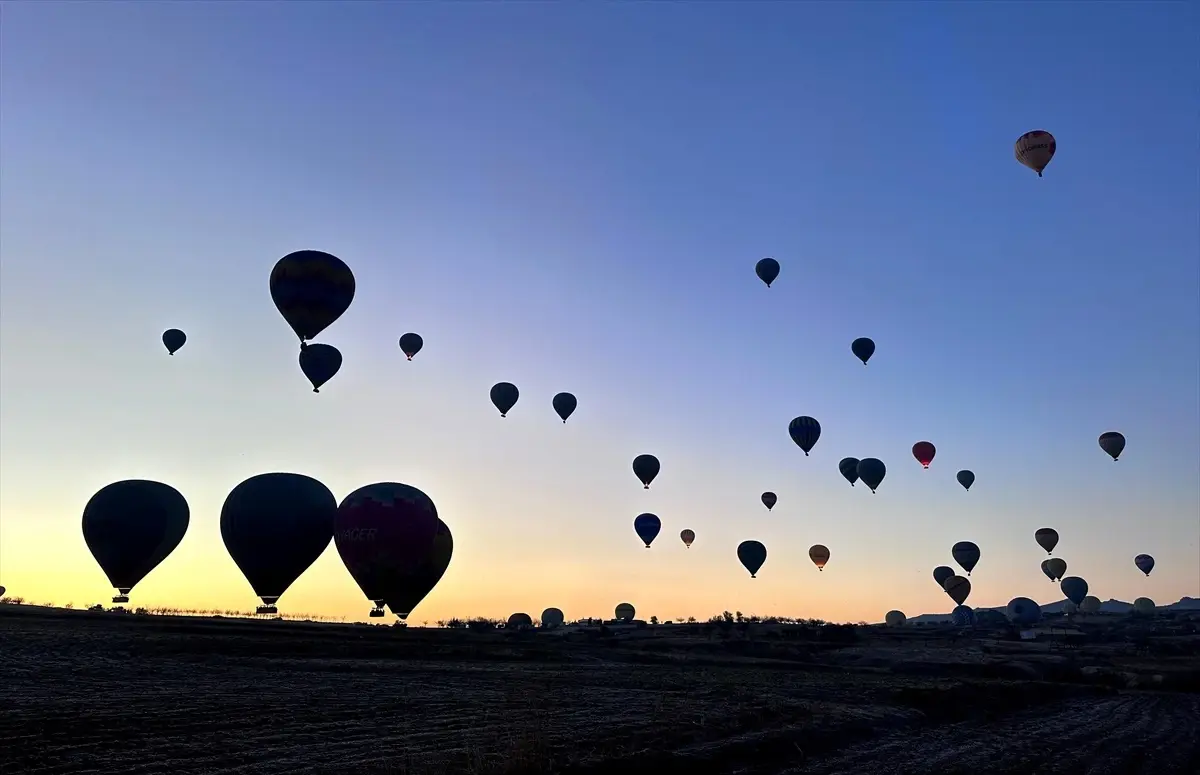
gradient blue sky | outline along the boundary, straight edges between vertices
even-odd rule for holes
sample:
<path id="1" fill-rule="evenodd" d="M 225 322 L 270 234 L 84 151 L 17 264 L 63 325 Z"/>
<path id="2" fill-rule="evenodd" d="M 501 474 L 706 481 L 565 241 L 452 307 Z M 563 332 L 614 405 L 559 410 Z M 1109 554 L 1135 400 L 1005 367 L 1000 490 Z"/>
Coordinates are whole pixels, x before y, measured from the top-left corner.
<path id="1" fill-rule="evenodd" d="M 1034 529 L 1050 524 L 1063 534 L 1059 552 L 1099 597 L 1200 595 L 1200 164 L 1197 156 L 1200 11 L 1188 3 L 652 3 L 36 3 L 6 3 L 0 11 L 0 477 L 0 583 L 32 600 L 94 602 L 112 594 L 79 535 L 81 508 L 93 492 L 115 478 L 154 477 L 180 488 L 194 510 L 184 543 L 134 591 L 134 603 L 250 608 L 256 601 L 219 539 L 218 510 L 234 484 L 264 470 L 296 471 L 321 478 L 339 498 L 371 480 L 401 480 L 428 491 L 457 538 L 449 574 L 413 619 L 561 607 L 569 617 L 606 614 L 623 599 L 660 618 L 732 610 L 878 621 L 890 607 L 916 614 L 951 607 L 929 576 L 957 540 L 975 540 L 983 551 L 970 604 L 997 605 L 1020 593 L 1044 602 L 1062 598 L 1040 573 Z M 343 371 L 316 397 L 297 368 L 295 339 L 270 302 L 266 278 L 278 257 L 305 247 L 337 253 L 355 270 L 359 290 L 351 310 L 320 337 L 345 353 Z M 369 607 L 331 547 L 281 601 L 283 609 L 362 617 Z M 1035 127 L 1053 131 L 1060 149 L 1042 181 L 1013 160 L 1013 140 Z M 838 477 L 838 459 L 880 456 L 890 471 L 877 496 Z M 820 419 L 825 433 L 808 459 L 787 438 L 788 420 L 804 413 Z M 762 539 L 770 558 L 753 582 L 734 559 L 737 542 Z M 521 403 L 502 421 L 488 401 L 489 385 L 504 379 L 521 387 Z M 651 552 L 640 548 L 631 521 L 640 511 L 658 512 L 665 528 Z M 629 462 L 642 451 L 659 455 L 664 471 L 648 493 L 636 483 Z M 1119 428 L 1130 445 L 1118 464 L 1098 450 L 1098 434 Z M 581 407 L 564 427 L 549 406 L 556 391 L 575 391 Z M 408 329 L 424 335 L 427 349 L 406 364 L 395 342 Z M 784 271 L 770 290 L 753 276 L 761 256 L 777 256 Z M 868 335 L 880 348 L 866 369 L 848 352 L 851 339 Z M 158 338 L 168 326 L 188 332 L 187 347 L 168 358 Z M 932 469 L 923 472 L 909 448 L 923 438 L 939 447 Z M 816 541 L 833 550 L 824 574 L 806 559 Z M 1139 551 L 1159 559 L 1149 580 L 1131 564 Z M 979 475 L 969 494 L 953 481 L 962 466 Z M 769 488 L 781 497 L 771 514 L 757 500 Z M 700 536 L 688 552 L 676 537 L 687 526 Z"/>

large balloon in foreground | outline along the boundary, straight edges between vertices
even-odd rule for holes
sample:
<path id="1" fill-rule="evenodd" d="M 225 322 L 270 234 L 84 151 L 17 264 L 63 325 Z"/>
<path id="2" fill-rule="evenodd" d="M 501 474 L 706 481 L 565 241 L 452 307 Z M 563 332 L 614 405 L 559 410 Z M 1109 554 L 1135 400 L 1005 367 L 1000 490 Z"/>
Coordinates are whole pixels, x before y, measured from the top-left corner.
<path id="1" fill-rule="evenodd" d="M 186 343 L 186 334 L 181 330 L 172 328 L 165 331 L 162 335 L 162 342 L 167 349 L 169 354 L 173 355 L 177 351 Z"/>
<path id="2" fill-rule="evenodd" d="M 680 537 L 686 548 L 690 548 L 696 537 L 696 535 L 694 531 L 690 529 L 685 529 L 680 532 Z"/>
<path id="3" fill-rule="evenodd" d="M 881 460 L 873 458 L 868 458 L 860 460 L 856 468 L 858 476 L 870 489 L 874 493 L 883 480 L 886 474 L 886 468 L 884 464 Z"/>
<path id="4" fill-rule="evenodd" d="M 858 479 L 857 467 L 860 461 L 856 458 L 850 457 L 846 457 L 841 460 L 838 466 L 840 474 L 853 486 Z"/>
<path id="5" fill-rule="evenodd" d="M 756 574 L 765 562 L 768 552 L 762 543 L 754 540 L 748 540 L 741 542 L 737 548 L 737 556 L 742 565 L 750 572 L 752 578 L 756 578 Z"/>
<path id="6" fill-rule="evenodd" d="M 875 351 L 876 347 L 872 339 L 863 337 L 854 340 L 851 344 L 852 352 L 865 366 Z"/>
<path id="7" fill-rule="evenodd" d="M 1143 616 L 1153 615 L 1156 611 L 1156 606 L 1153 600 L 1147 597 L 1139 597 L 1134 600 L 1133 605 L 1134 613 Z"/>
<path id="8" fill-rule="evenodd" d="M 514 407 L 519 398 L 519 390 L 514 384 L 506 382 L 501 382 L 494 385 L 490 391 L 490 398 L 492 403 L 498 410 L 502 418 Z"/>
<path id="9" fill-rule="evenodd" d="M 427 557 L 407 576 L 402 575 L 396 585 L 394 595 L 385 599 L 387 607 L 402 620 L 406 620 L 413 610 L 438 584 L 448 568 L 453 554 L 453 536 L 448 526 L 439 518 L 437 531 Z"/>
<path id="10" fill-rule="evenodd" d="M 1126 440 L 1122 433 L 1113 431 L 1109 431 L 1099 435 L 1098 442 L 1102 450 L 1108 454 L 1116 461 L 1119 457 L 1126 445 Z"/>
<path id="11" fill-rule="evenodd" d="M 560 392 L 555 395 L 552 400 L 552 406 L 556 413 L 560 418 L 564 424 L 573 413 L 577 407 L 577 399 L 573 394 L 566 392 Z"/>
<path id="12" fill-rule="evenodd" d="M 1067 569 L 1067 563 L 1062 558 L 1049 558 L 1041 562 L 1041 571 L 1052 581 L 1061 580 Z"/>
<path id="13" fill-rule="evenodd" d="M 971 591 L 971 584 L 969 580 L 963 577 L 955 575 L 946 580 L 943 589 L 951 598 L 956 603 L 960 605 L 964 604 Z"/>
<path id="14" fill-rule="evenodd" d="M 508 619 L 506 623 L 505 629 L 510 630 L 518 630 L 532 628 L 533 624 L 533 619 L 526 613 L 522 612 L 518 612 L 511 615 Z"/>
<path id="15" fill-rule="evenodd" d="M 1139 554 L 1134 559 L 1135 566 L 1147 576 L 1149 576 L 1155 565 L 1155 561 L 1153 557 L 1147 554 Z"/>
<path id="16" fill-rule="evenodd" d="M 1018 162 L 1036 172 L 1040 179 L 1043 171 L 1053 158 L 1056 150 L 1056 141 L 1052 134 L 1043 130 L 1034 130 L 1021 135 L 1014 144 L 1014 155 Z"/>
<path id="17" fill-rule="evenodd" d="M 976 618 L 974 610 L 968 606 L 964 605 L 957 605 L 951 613 L 952 621 L 955 626 L 970 626 L 975 624 Z"/>
<path id="18" fill-rule="evenodd" d="M 355 279 L 349 267 L 337 257 L 321 251 L 305 250 L 288 254 L 277 262 L 270 275 L 270 292 L 276 307 L 302 343 L 313 338 L 339 318 L 349 307 L 355 295 Z"/>
<path id="19" fill-rule="evenodd" d="M 913 445 L 912 450 L 913 457 L 927 470 L 936 453 L 936 448 L 931 442 L 925 441 L 920 441 Z"/>
<path id="20" fill-rule="evenodd" d="M 654 539 L 659 533 L 661 529 L 661 522 L 658 516 L 650 513 L 644 513 L 638 515 L 634 520 L 634 529 L 639 538 L 645 543 L 645 548 L 649 549 Z"/>
<path id="21" fill-rule="evenodd" d="M 1035 531 L 1035 540 L 1037 544 L 1050 554 L 1059 541 L 1059 535 L 1055 529 L 1051 528 L 1040 528 Z"/>
<path id="22" fill-rule="evenodd" d="M 366 597 L 380 609 L 389 601 L 404 600 L 415 594 L 415 581 L 432 552 L 439 523 L 436 507 L 428 495 L 415 487 L 395 482 L 381 482 L 364 486 L 346 496 L 336 510 L 334 541 L 341 559 Z"/>
<path id="23" fill-rule="evenodd" d="M 563 625 L 565 620 L 564 613 L 559 609 L 554 606 L 543 611 L 540 618 L 541 626 L 546 629 L 552 629 Z"/>
<path id="24" fill-rule="evenodd" d="M 339 371 L 342 364 L 342 355 L 338 349 L 328 344 L 317 343 L 303 346 L 299 355 L 299 363 L 302 371 L 312 384 L 314 393 L 318 393 L 320 388 Z"/>
<path id="25" fill-rule="evenodd" d="M 764 505 L 770 511 L 776 504 L 778 499 L 776 493 L 768 491 L 761 494 L 761 500 Z"/>
<path id="26" fill-rule="evenodd" d="M 952 557 L 969 575 L 980 559 L 980 549 L 975 543 L 967 541 L 955 543 L 952 548 Z"/>
<path id="27" fill-rule="evenodd" d="M 120 593 L 112 602 L 121 603 L 128 602 L 128 595 L 132 588 L 169 555 L 181 541 L 189 525 L 190 511 L 184 496 L 175 489 L 161 482 L 145 480 L 124 480 L 109 484 L 94 494 L 83 509 L 82 528 L 85 542 L 112 585 Z"/>
<path id="28" fill-rule="evenodd" d="M 770 257 L 759 260 L 756 264 L 755 270 L 758 277 L 769 287 L 779 275 L 780 271 L 780 265 L 778 261 Z"/>
<path id="29" fill-rule="evenodd" d="M 1009 621 L 1018 625 L 1032 625 L 1041 619 L 1041 607 L 1033 600 L 1023 597 L 1018 597 L 1011 600 L 1006 607 L 1005 614 Z"/>
<path id="30" fill-rule="evenodd" d="M 1085 597 L 1083 601 L 1078 605 L 1080 613 L 1091 614 L 1098 612 L 1101 607 L 1101 602 L 1098 597 L 1088 595 Z"/>
<path id="31" fill-rule="evenodd" d="M 965 490 L 969 490 L 975 481 L 975 475 L 972 471 L 963 469 L 956 474 L 956 478 L 959 484 L 964 487 Z"/>
<path id="32" fill-rule="evenodd" d="M 939 566 L 934 568 L 933 573 L 933 577 L 939 588 L 944 590 L 946 580 L 956 575 L 953 569 L 947 566 Z"/>
<path id="33" fill-rule="evenodd" d="M 1081 604 L 1087 595 L 1088 589 L 1088 585 L 1086 581 L 1079 577 L 1070 576 L 1063 579 L 1060 583 L 1060 588 L 1066 598 L 1077 605 Z"/>
<path id="34" fill-rule="evenodd" d="M 828 562 L 830 558 L 830 550 L 824 545 L 817 544 L 810 547 L 808 554 L 811 560 L 820 572 Z"/>
<path id="35" fill-rule="evenodd" d="M 0 586 L 0 598 L 3 598 L 6 592 L 6 588 L 4 586 Z"/>
<path id="36" fill-rule="evenodd" d="M 226 549 L 266 608 L 272 607 L 290 586 L 325 550 L 333 536 L 337 502 L 331 491 L 317 479 L 294 473 L 264 473 L 249 478 L 237 485 L 226 497 L 220 513 L 220 530 Z"/>
<path id="37" fill-rule="evenodd" d="M 632 467 L 633 471 L 640 482 L 644 484 L 644 489 L 649 489 L 652 482 L 656 477 L 660 470 L 660 461 L 653 455 L 643 454 L 638 456 L 633 460 Z"/>
<path id="38" fill-rule="evenodd" d="M 624 621 L 632 621 L 636 614 L 634 606 L 628 603 L 622 603 L 615 606 L 614 614 L 616 619 Z"/>
<path id="39" fill-rule="evenodd" d="M 793 419 L 789 425 L 789 433 L 794 443 L 802 449 L 807 457 L 819 439 L 821 432 L 821 427 L 818 421 L 811 417 L 801 416 Z"/>
<path id="40" fill-rule="evenodd" d="M 410 332 L 401 336 L 399 340 L 399 347 L 406 356 L 407 360 L 411 361 L 414 356 L 420 352 L 423 347 L 423 338 L 418 334 Z"/>
<path id="41" fill-rule="evenodd" d="M 887 626 L 896 627 L 902 626 L 906 621 L 906 617 L 904 613 L 898 610 L 890 610 L 885 616 L 885 623 Z"/>

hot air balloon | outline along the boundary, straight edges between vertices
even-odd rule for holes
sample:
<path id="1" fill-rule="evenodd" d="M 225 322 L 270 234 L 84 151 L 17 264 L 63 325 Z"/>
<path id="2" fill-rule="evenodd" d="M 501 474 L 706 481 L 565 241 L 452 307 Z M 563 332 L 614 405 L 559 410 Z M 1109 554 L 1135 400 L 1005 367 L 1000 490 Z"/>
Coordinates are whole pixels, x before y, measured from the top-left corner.
<path id="1" fill-rule="evenodd" d="M 1066 598 L 1077 605 L 1081 604 L 1087 595 L 1088 589 L 1088 585 L 1086 581 L 1079 577 L 1071 576 L 1063 579 L 1060 583 L 1060 588 Z"/>
<path id="2" fill-rule="evenodd" d="M 645 489 L 649 489 L 652 482 L 656 477 L 660 470 L 660 462 L 654 455 L 642 454 L 636 457 L 633 461 L 632 467 L 636 477 L 643 483 Z"/>
<path id="3" fill-rule="evenodd" d="M 499 411 L 502 418 L 506 416 L 508 411 L 510 411 L 517 402 L 519 397 L 519 391 L 517 387 L 511 383 L 505 382 L 494 384 L 490 391 L 490 398 L 492 403 Z"/>
<path id="4" fill-rule="evenodd" d="M 335 256 L 319 251 L 304 250 L 288 254 L 277 262 L 270 275 L 270 292 L 276 307 L 302 343 L 311 340 L 340 317 L 349 307 L 355 295 L 355 282 L 353 274 L 347 265 Z"/>
<path id="5" fill-rule="evenodd" d="M 120 593 L 112 599 L 114 603 L 127 603 L 129 591 L 170 554 L 181 541 L 189 525 L 190 511 L 185 498 L 175 489 L 161 482 L 145 480 L 122 480 L 105 486 L 93 495 L 84 508 L 82 519 L 82 529 L 85 542 L 112 585 Z"/>
<path id="6" fill-rule="evenodd" d="M 547 629 L 554 629 L 563 625 L 565 620 L 563 612 L 555 606 L 544 610 L 541 615 L 540 620 L 542 628 Z"/>
<path id="7" fill-rule="evenodd" d="M 690 548 L 695 539 L 696 536 L 693 530 L 689 529 L 685 529 L 680 532 L 680 537 L 686 548 Z"/>
<path id="8" fill-rule="evenodd" d="M 808 553 L 811 561 L 815 564 L 819 571 L 823 570 L 830 558 L 830 552 L 828 548 L 823 545 L 818 544 L 811 546 Z"/>
<path id="9" fill-rule="evenodd" d="M 976 621 L 975 611 L 967 605 L 957 605 L 953 610 L 951 615 L 953 624 L 960 627 L 967 626 L 973 626 Z"/>
<path id="10" fill-rule="evenodd" d="M 957 482 L 964 487 L 964 489 L 969 491 L 975 480 L 975 475 L 972 471 L 963 469 L 959 471 L 956 475 Z"/>
<path id="11" fill-rule="evenodd" d="M 886 468 L 883 462 L 874 458 L 867 458 L 859 461 L 856 470 L 858 476 L 869 488 L 874 493 L 883 480 L 886 474 Z"/>
<path id="12" fill-rule="evenodd" d="M 7 590 L 4 586 L 0 586 L 0 598 L 3 598 L 5 595 Z"/>
<path id="13" fill-rule="evenodd" d="M 969 580 L 960 576 L 955 575 L 947 579 L 943 588 L 955 603 L 960 605 L 964 604 L 971 591 L 971 585 Z"/>
<path id="14" fill-rule="evenodd" d="M 1043 130 L 1034 130 L 1021 135 L 1015 143 L 1014 148 L 1015 157 L 1018 162 L 1036 172 L 1039 178 L 1055 154 L 1056 148 L 1055 138 L 1050 133 Z"/>
<path id="15" fill-rule="evenodd" d="M 969 575 L 980 559 L 980 550 L 978 546 L 972 542 L 966 541 L 955 543 L 952 548 L 952 557 Z"/>
<path id="16" fill-rule="evenodd" d="M 767 257 L 760 260 L 756 263 L 755 271 L 758 277 L 769 287 L 779 275 L 780 271 L 780 265 L 776 259 Z"/>
<path id="17" fill-rule="evenodd" d="M 420 352 L 423 346 L 423 338 L 418 334 L 410 332 L 401 336 L 399 340 L 399 347 L 406 356 L 407 360 L 411 361 L 414 356 Z"/>
<path id="18" fill-rule="evenodd" d="M 890 610 L 885 616 L 885 625 L 892 627 L 898 627 L 903 625 L 906 621 L 906 617 L 903 612 L 896 610 Z"/>
<path id="19" fill-rule="evenodd" d="M 453 536 L 448 526 L 439 518 L 432 546 L 425 560 L 417 565 L 410 575 L 398 577 L 393 594 L 384 600 L 388 608 L 404 622 L 416 607 L 438 584 L 448 568 L 453 554 Z"/>
<path id="20" fill-rule="evenodd" d="M 277 614 L 276 603 L 293 582 L 325 551 L 333 536 L 337 502 L 330 490 L 316 479 L 296 473 L 264 473 L 249 478 L 237 485 L 226 497 L 220 513 L 220 531 L 227 550 L 263 604 L 256 613 Z"/>
<path id="21" fill-rule="evenodd" d="M 1011 600 L 1006 607 L 1005 614 L 1009 621 L 1018 625 L 1032 625 L 1041 619 L 1041 607 L 1033 600 L 1023 597 L 1018 597 Z"/>
<path id="22" fill-rule="evenodd" d="M 762 493 L 761 500 L 768 510 L 769 512 L 777 502 L 777 495 L 773 492 L 768 491 Z"/>
<path id="23" fill-rule="evenodd" d="M 1059 535 L 1055 529 L 1051 528 L 1040 528 L 1035 531 L 1035 540 L 1039 546 L 1046 550 L 1048 554 L 1052 553 L 1059 540 Z"/>
<path id="24" fill-rule="evenodd" d="M 1155 565 L 1155 561 L 1153 557 L 1147 554 L 1139 554 L 1134 559 L 1135 566 L 1147 576 L 1149 576 Z"/>
<path id="25" fill-rule="evenodd" d="M 947 566 L 939 566 L 934 568 L 933 573 L 933 577 L 938 587 L 944 591 L 946 580 L 955 575 L 955 573 L 953 569 Z"/>
<path id="26" fill-rule="evenodd" d="M 801 416 L 793 419 L 789 425 L 789 433 L 792 439 L 804 452 L 807 457 L 819 439 L 821 432 L 821 427 L 818 421 L 811 417 Z"/>
<path id="27" fill-rule="evenodd" d="M 864 367 L 875 351 L 876 347 L 872 339 L 864 337 L 861 337 L 854 340 L 851 344 L 851 349 L 853 354 L 862 361 Z"/>
<path id="28" fill-rule="evenodd" d="M 913 457 L 927 470 L 936 453 L 936 449 L 934 445 L 927 441 L 920 441 L 913 445 L 912 450 Z"/>
<path id="29" fill-rule="evenodd" d="M 414 487 L 396 482 L 381 482 L 364 486 L 347 495 L 338 507 L 334 525 L 335 545 L 346 567 L 367 598 L 375 603 L 375 610 L 380 610 L 389 601 L 405 600 L 415 594 L 416 584 L 432 554 L 439 523 L 436 507 L 428 495 Z"/>
<path id="30" fill-rule="evenodd" d="M 639 538 L 645 543 L 645 548 L 649 549 L 653 541 L 661 529 L 661 522 L 658 516 L 650 513 L 641 513 L 634 520 L 634 529 Z"/>
<path id="31" fill-rule="evenodd" d="M 513 614 L 508 618 L 505 629 L 510 631 L 515 630 L 521 630 L 533 628 L 533 620 L 527 613 L 519 612 Z"/>
<path id="32" fill-rule="evenodd" d="M 1061 580 L 1067 569 L 1067 563 L 1060 558 L 1048 558 L 1041 563 L 1041 568 L 1044 574 L 1048 576 L 1051 581 Z"/>
<path id="33" fill-rule="evenodd" d="M 1153 616 L 1156 612 L 1156 606 L 1153 600 L 1147 597 L 1137 597 L 1133 603 L 1133 609 L 1134 613 L 1140 616 Z"/>
<path id="34" fill-rule="evenodd" d="M 634 606 L 628 603 L 622 603 L 617 605 L 614 611 L 615 617 L 618 620 L 629 622 L 633 620 L 636 614 Z"/>
<path id="35" fill-rule="evenodd" d="M 312 384 L 314 393 L 318 393 L 321 386 L 338 373 L 342 364 L 342 356 L 339 350 L 331 345 L 318 343 L 302 346 L 299 356 L 299 363 L 302 371 Z"/>
<path id="36" fill-rule="evenodd" d="M 1112 457 L 1115 462 L 1119 457 L 1126 445 L 1126 440 L 1122 433 L 1113 431 L 1103 433 L 1099 437 L 1098 442 L 1101 449 Z"/>
<path id="37" fill-rule="evenodd" d="M 856 458 L 850 457 L 846 457 L 841 460 L 838 465 L 839 471 L 844 478 L 853 486 L 858 479 L 857 467 L 860 461 Z"/>
<path id="38" fill-rule="evenodd" d="M 756 574 L 765 562 L 767 555 L 767 551 L 764 545 L 760 542 L 752 540 L 748 540 L 740 543 L 737 548 L 737 556 L 742 565 L 750 572 L 752 578 L 756 578 Z"/>
<path id="39" fill-rule="evenodd" d="M 555 395 L 552 400 L 552 405 L 555 411 L 564 424 L 577 407 L 577 399 L 573 394 L 565 392 L 560 392 Z"/>
<path id="40" fill-rule="evenodd" d="M 169 354 L 172 355 L 186 344 L 186 334 L 181 330 L 172 328 L 165 331 L 162 335 L 162 342 L 167 349 Z"/>
<path id="41" fill-rule="evenodd" d="M 1098 612 L 1101 607 L 1101 602 L 1098 597 L 1088 595 L 1084 599 L 1082 603 L 1078 604 L 1080 613 L 1087 614 L 1092 614 Z"/>

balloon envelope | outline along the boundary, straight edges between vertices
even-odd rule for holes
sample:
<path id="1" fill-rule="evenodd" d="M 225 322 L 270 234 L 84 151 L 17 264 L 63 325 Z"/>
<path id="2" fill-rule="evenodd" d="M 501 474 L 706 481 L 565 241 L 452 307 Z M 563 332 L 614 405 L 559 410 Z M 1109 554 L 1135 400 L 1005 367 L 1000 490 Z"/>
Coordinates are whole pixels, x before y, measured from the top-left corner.
<path id="1" fill-rule="evenodd" d="M 565 620 L 563 612 L 559 609 L 555 607 L 551 607 L 544 610 L 541 615 L 540 620 L 542 628 L 550 629 L 558 627 L 563 625 Z"/>
<path id="2" fill-rule="evenodd" d="M 533 627 L 533 620 L 527 613 L 519 612 L 511 615 L 508 619 L 506 625 L 506 629 L 511 630 L 525 629 Z"/>
<path id="3" fill-rule="evenodd" d="M 355 294 L 355 279 L 349 267 L 335 256 L 320 251 L 304 250 L 288 254 L 277 262 L 270 275 L 270 292 L 277 309 L 302 342 L 312 339 L 340 317 L 350 306 Z"/>
<path id="4" fill-rule="evenodd" d="M 756 574 L 765 562 L 767 555 L 766 547 L 760 542 L 754 540 L 742 541 L 737 548 L 737 556 L 742 565 L 748 570 L 752 578 L 756 578 Z"/>
<path id="5" fill-rule="evenodd" d="M 1038 177 L 1042 177 L 1043 170 L 1050 162 L 1056 151 L 1056 141 L 1052 134 L 1044 130 L 1034 130 L 1021 135 L 1014 144 L 1014 155 L 1018 162 L 1036 172 Z"/>
<path id="6" fill-rule="evenodd" d="M 974 610 L 968 606 L 964 605 L 957 605 L 953 610 L 951 615 L 953 624 L 957 626 L 970 626 L 975 624 L 976 618 Z"/>
<path id="7" fill-rule="evenodd" d="M 331 491 L 316 479 L 296 473 L 263 473 L 249 478 L 237 485 L 226 497 L 220 513 L 220 530 L 226 549 L 255 592 L 269 607 L 310 567 L 328 546 L 333 536 L 337 502 Z"/>
<path id="8" fill-rule="evenodd" d="M 1086 614 L 1096 613 L 1101 609 L 1101 602 L 1098 597 L 1088 595 L 1085 597 L 1082 603 L 1078 604 L 1080 612 Z"/>
<path id="9" fill-rule="evenodd" d="M 1018 597 L 1011 600 L 1006 606 L 1005 613 L 1010 622 L 1020 625 L 1032 625 L 1041 619 L 1041 607 L 1031 599 L 1023 597 Z"/>
<path id="10" fill-rule="evenodd" d="M 863 337 L 854 340 L 851 345 L 852 352 L 865 366 L 875 351 L 876 347 L 872 339 Z"/>
<path id="11" fill-rule="evenodd" d="M 946 580 L 943 589 L 956 603 L 960 605 L 964 604 L 971 591 L 971 584 L 969 580 L 963 577 L 955 575 Z"/>
<path id="12" fill-rule="evenodd" d="M 810 559 L 819 570 L 823 570 L 830 558 L 830 551 L 826 546 L 818 544 L 810 547 L 808 554 Z"/>
<path id="13" fill-rule="evenodd" d="M 577 399 L 573 394 L 565 392 L 560 392 L 553 397 L 552 401 L 552 405 L 555 411 L 564 424 L 577 407 Z"/>
<path id="14" fill-rule="evenodd" d="M 632 621 L 636 614 L 634 606 L 628 603 L 621 603 L 616 606 L 614 612 L 616 619 L 626 621 Z"/>
<path id="15" fill-rule="evenodd" d="M 696 536 L 693 530 L 689 529 L 683 529 L 680 534 L 681 539 L 686 547 L 690 548 L 695 539 Z"/>
<path id="16" fill-rule="evenodd" d="M 637 516 L 634 520 L 634 529 L 639 538 L 644 542 L 646 549 L 650 548 L 652 542 L 659 533 L 661 529 L 661 522 L 658 516 L 650 513 L 644 513 Z"/>
<path id="17" fill-rule="evenodd" d="M 124 480 L 109 484 L 94 494 L 85 506 L 82 518 L 82 529 L 85 542 L 112 585 L 125 595 L 172 552 L 182 539 L 189 525 L 190 511 L 185 498 L 175 489 L 161 482 L 145 480 Z"/>
<path id="18" fill-rule="evenodd" d="M 181 330 L 172 328 L 165 331 L 162 335 L 162 341 L 169 353 L 173 355 L 177 351 L 186 343 L 186 334 Z"/>
<path id="19" fill-rule="evenodd" d="M 399 340 L 399 346 L 406 356 L 407 360 L 411 360 L 423 348 L 423 338 L 418 334 L 409 332 L 401 336 Z"/>
<path id="20" fill-rule="evenodd" d="M 811 417 L 805 416 L 800 416 L 793 419 L 789 425 L 789 434 L 796 445 L 800 447 L 807 457 L 819 439 L 821 432 L 821 427 L 818 421 Z"/>
<path id="21" fill-rule="evenodd" d="M 1083 578 L 1073 576 L 1064 578 L 1060 583 L 1060 588 L 1066 598 L 1077 605 L 1081 604 L 1087 595 L 1088 589 L 1088 584 Z"/>
<path id="22" fill-rule="evenodd" d="M 846 457 L 841 460 L 838 466 L 840 474 L 853 486 L 859 478 L 857 470 L 860 461 L 856 458 L 850 457 Z"/>
<path id="23" fill-rule="evenodd" d="M 769 287 L 779 275 L 781 266 L 778 261 L 770 257 L 759 260 L 756 264 L 755 270 L 758 277 Z"/>
<path id="24" fill-rule="evenodd" d="M 955 543 L 952 548 L 952 557 L 969 575 L 980 559 L 980 549 L 975 543 L 967 541 Z"/>
<path id="25" fill-rule="evenodd" d="M 338 372 L 342 363 L 342 356 L 339 350 L 331 345 L 317 343 L 304 346 L 299 355 L 299 363 L 302 371 L 312 384 L 314 393 Z"/>
<path id="26" fill-rule="evenodd" d="M 1041 563 L 1042 572 L 1052 580 L 1061 580 L 1066 572 L 1067 567 L 1067 563 L 1060 558 L 1048 558 Z"/>
<path id="27" fill-rule="evenodd" d="M 778 499 L 776 493 L 768 491 L 761 494 L 761 502 L 764 504 L 769 511 L 776 505 Z"/>
<path id="28" fill-rule="evenodd" d="M 1059 535 L 1055 529 L 1051 528 L 1039 528 L 1035 533 L 1035 542 L 1044 549 L 1048 554 L 1052 552 L 1059 540 Z"/>
<path id="29" fill-rule="evenodd" d="M 399 572 L 394 594 L 384 600 L 390 610 L 402 620 L 406 620 L 413 610 L 437 585 L 447 570 L 453 555 L 453 536 L 448 526 L 440 518 L 432 546 L 424 562 L 419 563 L 407 577 Z"/>
<path id="30" fill-rule="evenodd" d="M 1098 442 L 1102 450 L 1108 454 L 1116 461 L 1119 457 L 1126 445 L 1126 440 L 1122 433 L 1113 431 L 1109 431 L 1099 435 Z"/>
<path id="31" fill-rule="evenodd" d="M 934 568 L 933 573 L 933 577 L 939 588 L 944 590 L 946 580 L 954 576 L 955 574 L 954 570 L 947 566 L 939 566 Z"/>
<path id="32" fill-rule="evenodd" d="M 506 417 L 508 411 L 510 411 L 519 399 L 519 391 L 517 387 L 511 383 L 505 382 L 501 382 L 494 385 L 490 391 L 490 400 L 500 413 L 501 417 Z"/>
<path id="33" fill-rule="evenodd" d="M 1134 559 L 1135 566 L 1147 576 L 1149 576 L 1155 565 L 1155 561 L 1153 557 L 1147 554 L 1139 554 Z"/>
<path id="34" fill-rule="evenodd" d="M 856 469 L 858 476 L 869 488 L 874 493 L 886 475 L 886 468 L 883 462 L 874 458 L 868 458 L 859 461 Z"/>
<path id="35" fill-rule="evenodd" d="M 913 455 L 922 466 L 927 469 L 934 458 L 936 453 L 936 448 L 931 442 L 925 441 L 920 441 L 913 445 L 912 450 Z"/>
<path id="36" fill-rule="evenodd" d="M 963 469 L 956 474 L 956 478 L 959 484 L 969 491 L 975 480 L 975 475 L 972 471 Z"/>
<path id="37" fill-rule="evenodd" d="M 885 625 L 896 627 L 903 625 L 907 619 L 903 612 L 896 610 L 890 610 L 885 616 Z"/>
<path id="38" fill-rule="evenodd" d="M 643 454 L 637 456 L 633 461 L 632 465 L 633 471 L 640 482 L 643 483 L 645 489 L 649 489 L 652 482 L 656 477 L 660 471 L 660 461 L 653 455 Z"/>
<path id="39" fill-rule="evenodd" d="M 1145 597 L 1137 597 L 1133 603 L 1134 612 L 1139 615 L 1145 616 L 1154 614 L 1156 611 L 1156 605 L 1152 599 Z"/>

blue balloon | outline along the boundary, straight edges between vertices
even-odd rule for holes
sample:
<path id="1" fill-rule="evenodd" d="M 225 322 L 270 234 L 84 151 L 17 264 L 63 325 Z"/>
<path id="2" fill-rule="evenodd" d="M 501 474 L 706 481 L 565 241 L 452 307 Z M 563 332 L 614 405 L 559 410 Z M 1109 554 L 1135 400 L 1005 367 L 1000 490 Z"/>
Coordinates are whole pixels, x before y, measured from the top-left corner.
<path id="1" fill-rule="evenodd" d="M 966 605 L 960 605 L 952 610 L 952 619 L 955 626 L 973 626 L 976 622 L 976 616 L 974 610 L 970 607 Z"/>
<path id="2" fill-rule="evenodd" d="M 650 513 L 644 513 L 637 516 L 634 521 L 634 528 L 636 533 L 644 541 L 646 549 L 650 548 L 651 544 L 661 530 L 661 522 L 658 516 Z"/>

